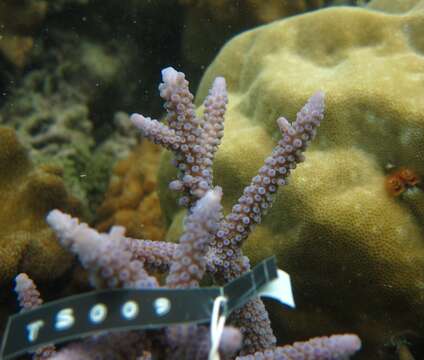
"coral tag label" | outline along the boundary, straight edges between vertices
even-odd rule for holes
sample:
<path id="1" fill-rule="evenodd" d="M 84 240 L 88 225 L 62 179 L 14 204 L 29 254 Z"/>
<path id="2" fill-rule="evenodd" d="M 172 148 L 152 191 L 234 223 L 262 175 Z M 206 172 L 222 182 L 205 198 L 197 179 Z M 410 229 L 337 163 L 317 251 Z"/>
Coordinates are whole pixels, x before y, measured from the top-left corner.
<path id="1" fill-rule="evenodd" d="M 270 257 L 263 261 L 250 271 L 222 287 L 214 287 L 187 289 L 111 289 L 86 293 L 43 304 L 35 309 L 14 315 L 9 318 L 3 340 L 0 358 L 6 360 L 35 350 L 49 344 L 56 344 L 85 337 L 102 331 L 119 330 L 153 329 L 181 323 L 208 323 L 211 318 L 214 300 L 223 295 L 227 300 L 224 312 L 228 315 L 235 309 L 243 305 L 254 296 L 270 297 L 292 307 L 294 304 L 289 275 L 277 269 L 275 257 Z"/>

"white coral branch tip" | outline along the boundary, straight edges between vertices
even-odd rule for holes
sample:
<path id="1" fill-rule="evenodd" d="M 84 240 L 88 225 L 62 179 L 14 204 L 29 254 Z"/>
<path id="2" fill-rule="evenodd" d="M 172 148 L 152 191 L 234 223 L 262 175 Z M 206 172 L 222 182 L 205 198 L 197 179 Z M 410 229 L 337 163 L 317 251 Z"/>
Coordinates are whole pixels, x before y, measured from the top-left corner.
<path id="1" fill-rule="evenodd" d="M 211 94 L 226 94 L 226 83 L 225 78 L 221 77 L 217 77 L 214 81 L 211 90 Z"/>
<path id="2" fill-rule="evenodd" d="M 150 118 L 147 118 L 140 114 L 136 113 L 135 113 L 130 116 L 131 123 L 132 122 L 138 129 L 143 130 L 144 130 L 150 126 L 151 120 Z"/>
<path id="3" fill-rule="evenodd" d="M 172 67 L 168 67 L 166 68 L 165 68 L 161 71 L 162 77 L 163 82 L 169 84 L 176 83 L 178 75 L 178 71 L 177 71 Z"/>

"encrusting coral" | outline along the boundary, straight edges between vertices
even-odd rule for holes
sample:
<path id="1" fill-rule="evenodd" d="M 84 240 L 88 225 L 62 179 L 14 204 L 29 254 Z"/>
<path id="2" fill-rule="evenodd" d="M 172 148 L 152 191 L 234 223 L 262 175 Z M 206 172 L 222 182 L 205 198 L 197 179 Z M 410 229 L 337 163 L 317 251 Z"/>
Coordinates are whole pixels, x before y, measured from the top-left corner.
<path id="1" fill-rule="evenodd" d="M 189 209 L 184 222 L 184 231 L 177 244 L 158 241 L 138 240 L 125 237 L 123 227 L 115 226 L 107 233 L 100 233 L 57 209 L 49 213 L 47 221 L 57 234 L 62 245 L 77 254 L 82 264 L 89 271 L 91 284 L 96 288 L 111 287 L 154 288 L 159 286 L 158 280 L 147 272 L 152 269 L 168 272 L 165 282 L 165 287 L 197 287 L 205 272 L 209 273 L 219 284 L 239 276 L 250 269 L 249 260 L 242 252 L 241 245 L 269 208 L 278 185 L 284 185 L 287 178 L 296 165 L 304 160 L 303 152 L 314 137 L 323 115 L 324 107 L 324 96 L 322 92 L 315 93 L 298 114 L 296 121 L 292 123 L 281 117 L 277 121 L 283 136 L 228 215 L 223 217 L 221 203 L 222 191 L 220 187 L 213 187 L 213 159 L 223 134 L 223 123 L 227 100 L 226 84 L 223 77 L 216 78 L 205 102 L 206 111 L 202 117 L 196 117 L 192 97 L 183 73 L 167 68 L 162 71 L 163 81 L 159 88 L 167 111 L 167 125 L 138 114 L 131 116 L 134 123 L 147 138 L 175 152 L 174 164 L 179 168 L 178 179 L 170 182 L 170 188 L 181 193 L 179 203 Z M 358 336 L 350 334 L 319 338 L 285 347 L 275 347 L 275 340 L 265 308 L 260 298 L 254 298 L 232 314 L 229 320 L 232 326 L 226 326 L 219 345 L 219 351 L 222 359 L 233 358 L 239 350 L 239 360 L 258 359 L 335 359 L 345 359 L 360 349 L 361 344 Z M 64 348 L 48 359 L 58 359 L 102 358 L 107 351 L 108 356 L 115 359 L 145 359 L 152 357 L 175 359 L 206 359 L 211 349 L 210 335 L 207 327 L 188 324 L 180 324 L 152 334 L 138 331 L 102 335 Z M 17 290 L 20 298 L 26 298 L 21 289 L 34 288 L 20 283 L 29 280 L 23 275 L 17 278 Z M 36 299 L 23 304 L 37 305 L 40 301 Z"/>
<path id="2" fill-rule="evenodd" d="M 65 211 L 79 214 L 80 206 L 77 200 L 67 193 L 61 174 L 60 169 L 54 166 L 44 166 L 34 167 L 29 158 L 26 149 L 19 143 L 15 131 L 9 128 L 0 127 L 0 201 L 1 205 L 0 210 L 0 285 L 6 285 L 18 272 L 27 272 L 37 281 L 51 281 L 63 274 L 70 267 L 72 258 L 57 242 L 53 233 L 44 220 L 47 213 L 51 210 L 58 207 Z"/>
<path id="3" fill-rule="evenodd" d="M 293 115 L 313 90 L 320 87 L 328 94 L 326 116 L 318 137 L 308 152 L 308 161 L 291 178 L 291 185 L 277 192 L 272 212 L 255 231 L 243 248 L 253 263 L 274 253 L 293 278 L 297 302 L 303 310 L 293 312 L 279 311 L 272 319 L 274 326 L 293 341 L 319 333 L 331 333 L 353 328 L 361 337 L 365 346 L 376 358 L 385 356 L 377 354 L 392 337 L 408 329 L 421 335 L 424 331 L 424 191 L 415 185 L 397 197 L 390 196 L 385 189 L 388 165 L 413 169 L 420 178 L 424 177 L 424 91 L 423 84 L 424 62 L 424 1 L 379 1 L 379 12 L 365 8 L 337 7 L 316 11 L 269 24 L 239 35 L 226 44 L 206 71 L 198 89 L 198 112 L 202 111 L 201 102 L 216 76 L 225 76 L 229 86 L 229 106 L 226 117 L 226 132 L 214 163 L 214 177 L 224 190 L 223 207 L 228 211 L 269 151 L 271 142 L 279 134 L 274 122 L 277 113 Z M 166 188 L 176 172 L 169 164 L 170 153 L 164 155 L 159 174 L 159 192 L 166 219 L 172 223 L 166 238 L 174 241 L 179 238 L 182 213 L 174 204 L 174 195 Z M 402 5 L 405 11 L 394 14 L 384 13 L 384 2 L 387 6 Z"/>
<path id="4" fill-rule="evenodd" d="M 136 147 L 128 157 L 117 162 L 113 170 L 108 189 L 105 195 L 105 199 L 96 211 L 96 229 L 102 232 L 108 231 L 112 225 L 119 225 L 125 227 L 127 236 L 135 238 L 147 238 L 153 240 L 160 240 L 164 238 L 165 234 L 165 228 L 162 222 L 162 217 L 158 194 L 157 193 L 157 173 L 160 156 L 160 147 L 144 140 L 140 145 Z"/>

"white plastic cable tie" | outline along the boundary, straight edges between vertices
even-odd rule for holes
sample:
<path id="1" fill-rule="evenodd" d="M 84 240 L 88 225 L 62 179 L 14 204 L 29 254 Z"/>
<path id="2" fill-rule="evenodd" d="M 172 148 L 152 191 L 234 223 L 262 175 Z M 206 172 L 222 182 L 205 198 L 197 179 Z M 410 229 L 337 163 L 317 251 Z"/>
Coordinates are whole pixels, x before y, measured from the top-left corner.
<path id="1" fill-rule="evenodd" d="M 212 311 L 210 326 L 211 345 L 209 353 L 208 360 L 220 360 L 219 352 L 218 350 L 225 323 L 226 319 L 225 314 L 219 314 L 221 307 L 221 305 L 227 303 L 227 298 L 221 295 L 215 298 Z"/>

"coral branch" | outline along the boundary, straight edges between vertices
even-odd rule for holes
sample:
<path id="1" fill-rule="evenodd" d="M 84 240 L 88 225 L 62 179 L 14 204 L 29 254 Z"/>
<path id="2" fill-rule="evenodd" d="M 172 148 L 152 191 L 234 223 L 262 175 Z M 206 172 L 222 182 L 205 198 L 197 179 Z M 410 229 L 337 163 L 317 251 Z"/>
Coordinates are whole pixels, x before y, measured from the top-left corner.
<path id="1" fill-rule="evenodd" d="M 245 356 L 237 357 L 236 360 L 309 360 L 343 360 L 347 359 L 355 353 L 361 348 L 361 341 L 356 335 L 350 334 L 346 334 L 344 335 L 335 335 L 328 337 L 317 337 L 304 342 L 297 342 L 292 345 L 288 345 Z"/>
<path id="2" fill-rule="evenodd" d="M 174 152 L 175 156 L 174 164 L 179 170 L 178 179 L 170 183 L 170 189 L 183 193 L 179 200 L 179 204 L 190 208 L 194 205 L 195 201 L 201 198 L 212 186 L 212 164 L 214 156 L 223 135 L 223 126 L 224 116 L 227 100 L 226 84 L 223 78 L 216 79 L 205 102 L 205 113 L 203 118 L 196 117 L 194 108 L 193 97 L 189 90 L 187 81 L 184 74 L 170 67 L 162 70 L 162 82 L 159 87 L 161 97 L 166 101 L 164 106 L 167 112 L 167 126 L 138 114 L 133 114 L 131 118 L 135 125 L 142 130 L 146 137 L 156 143 L 162 144 L 168 149 Z"/>
<path id="3" fill-rule="evenodd" d="M 167 333 L 168 339 L 173 346 L 173 350 L 168 358 L 177 360 L 184 359 L 207 359 L 211 345 L 210 333 L 208 328 L 204 326 L 186 325 L 188 326 L 182 325 L 169 328 Z M 230 326 L 224 328 L 219 347 L 219 351 L 221 360 L 232 359 L 240 348 L 241 344 L 242 336 L 239 330 Z"/>
<path id="4" fill-rule="evenodd" d="M 40 306 L 43 302 L 39 292 L 36 287 L 33 281 L 29 278 L 27 274 L 23 273 L 17 275 L 15 279 L 16 284 L 15 289 L 16 294 L 17 292 L 19 304 L 23 311 L 30 310 Z M 33 360 L 46 360 L 56 353 L 55 345 L 46 345 L 36 351 L 33 355 Z"/>
<path id="5" fill-rule="evenodd" d="M 324 107 L 324 96 L 323 92 L 316 92 L 297 115 L 296 121 L 291 125 L 283 116 L 277 120 L 283 137 L 259 170 L 259 174 L 253 177 L 249 186 L 244 189 L 244 193 L 233 207 L 231 213 L 226 216 L 216 236 L 213 246 L 220 248 L 217 258 L 219 259 L 216 264 L 210 264 L 220 268 L 227 280 L 240 275 L 236 273 L 230 273 L 230 264 L 240 257 L 240 249 L 243 242 L 249 235 L 255 225 L 260 223 L 263 216 L 272 205 L 273 197 L 279 185 L 285 185 L 292 169 L 296 168 L 297 164 L 304 160 L 303 152 L 316 133 L 316 129 L 323 117 Z"/>
<path id="6" fill-rule="evenodd" d="M 222 207 L 221 204 L 222 190 L 218 186 L 215 190 L 211 190 L 196 203 L 191 214 L 185 219 L 185 231 L 180 240 L 179 245 L 174 254 L 171 267 L 166 282 L 167 286 L 172 288 L 179 287 L 183 288 L 192 287 L 197 287 L 204 274 L 206 266 L 205 256 L 210 242 L 218 228 L 219 221 L 222 216 L 221 211 Z"/>
<path id="7" fill-rule="evenodd" d="M 204 156 L 202 174 L 208 183 L 209 188 L 212 186 L 213 174 L 212 165 L 216 151 L 217 151 L 224 133 L 224 116 L 228 100 L 225 79 L 221 77 L 217 77 L 214 81 L 211 89 L 203 104 L 204 108 L 203 121 L 201 124 L 202 132 L 202 144 L 205 150 L 203 152 Z"/>
<path id="8" fill-rule="evenodd" d="M 15 279 L 16 284 L 15 289 L 16 294 L 17 292 L 19 304 L 23 310 L 30 310 L 37 307 L 43 303 L 42 298 L 41 300 L 40 294 L 35 285 L 33 281 L 29 278 L 27 274 L 21 272 Z"/>
<path id="9" fill-rule="evenodd" d="M 230 318 L 231 322 L 237 327 L 239 328 L 243 336 L 243 344 L 241 352 L 242 355 L 273 348 L 276 344 L 276 339 L 272 330 L 268 314 L 263 303 L 260 298 L 254 298 L 248 302 L 242 307 L 234 311 Z"/>
<path id="10" fill-rule="evenodd" d="M 131 120 L 137 128 L 138 128 L 143 132 L 144 136 L 156 144 L 159 144 L 170 150 L 177 150 L 181 145 L 181 138 L 174 133 L 176 132 L 165 125 L 161 123 L 156 120 L 143 116 L 139 114 L 131 114 Z"/>
<path id="11" fill-rule="evenodd" d="M 163 241 L 141 240 L 129 238 L 124 238 L 122 241 L 124 245 L 132 255 L 132 259 L 142 261 L 146 270 L 158 272 L 165 272 L 169 270 L 172 258 L 178 246 L 178 244 Z"/>
<path id="12" fill-rule="evenodd" d="M 89 271 L 91 284 L 97 288 L 108 287 L 119 287 L 150 288 L 159 286 L 157 280 L 153 277 L 149 276 L 145 270 L 141 261 L 133 259 L 131 254 L 121 241 L 124 235 L 125 229 L 117 226 L 113 227 L 108 234 L 101 234 L 84 223 L 79 224 L 77 219 L 74 219 L 58 210 L 52 210 L 47 217 L 47 221 L 56 233 L 62 244 L 78 256 L 83 266 Z"/>
<path id="13" fill-rule="evenodd" d="M 169 274 L 166 280 L 167 286 L 180 288 L 197 287 L 204 274 L 206 267 L 206 261 L 205 256 L 210 242 L 218 228 L 219 221 L 222 216 L 221 212 L 222 208 L 221 203 L 222 192 L 221 188 L 217 187 L 207 192 L 195 205 L 185 221 L 185 231 L 180 240 L 179 245 L 175 252 Z M 165 333 L 172 349 L 171 354 L 172 359 L 205 359 L 210 351 L 211 344 L 209 331 L 208 327 L 189 324 L 169 327 Z M 241 345 L 242 336 L 238 329 L 226 327 L 220 345 L 221 355 L 226 359 L 234 355 Z"/>
<path id="14" fill-rule="evenodd" d="M 129 332 L 120 332 L 91 337 L 81 342 L 74 343 L 67 346 L 63 349 L 59 351 L 48 360 L 85 360 L 108 359 L 119 360 L 140 359 L 151 359 L 150 352 L 145 350 L 150 348 L 150 342 L 147 338 L 144 333 L 136 331 Z"/>
<path id="15" fill-rule="evenodd" d="M 283 136 L 262 167 L 233 207 L 232 212 L 222 219 L 206 254 L 207 268 L 220 283 L 229 281 L 239 276 L 244 272 L 250 270 L 249 260 L 242 254 L 241 246 L 256 224 L 260 224 L 262 217 L 270 207 L 278 186 L 286 184 L 291 171 L 296 165 L 304 160 L 303 152 L 314 137 L 324 113 L 324 92 L 317 92 L 298 113 L 295 123 L 291 124 L 284 118 L 279 118 L 277 122 Z M 192 211 L 195 200 L 202 197 L 213 185 L 212 162 L 223 134 L 224 115 L 227 102 L 227 94 L 225 80 L 220 77 L 216 78 L 204 103 L 204 114 L 202 118 L 196 118 L 194 108 L 193 97 L 188 88 L 188 83 L 183 73 L 167 67 L 162 72 L 163 83 L 159 87 L 161 97 L 165 99 L 166 118 L 168 125 L 182 141 L 182 145 L 173 149 L 175 156 L 174 165 L 179 169 L 178 178 L 170 183 L 170 189 L 183 192 L 183 196 L 179 200 L 179 204 L 187 207 Z M 275 345 L 275 340 L 267 313 L 261 300 L 254 299 L 241 308 L 234 317 L 244 336 L 243 352 L 247 353 L 266 349 Z M 139 126 L 139 118 L 133 116 L 133 121 Z M 153 141 L 163 141 L 155 135 Z M 151 132 L 146 131 L 151 140 Z"/>

